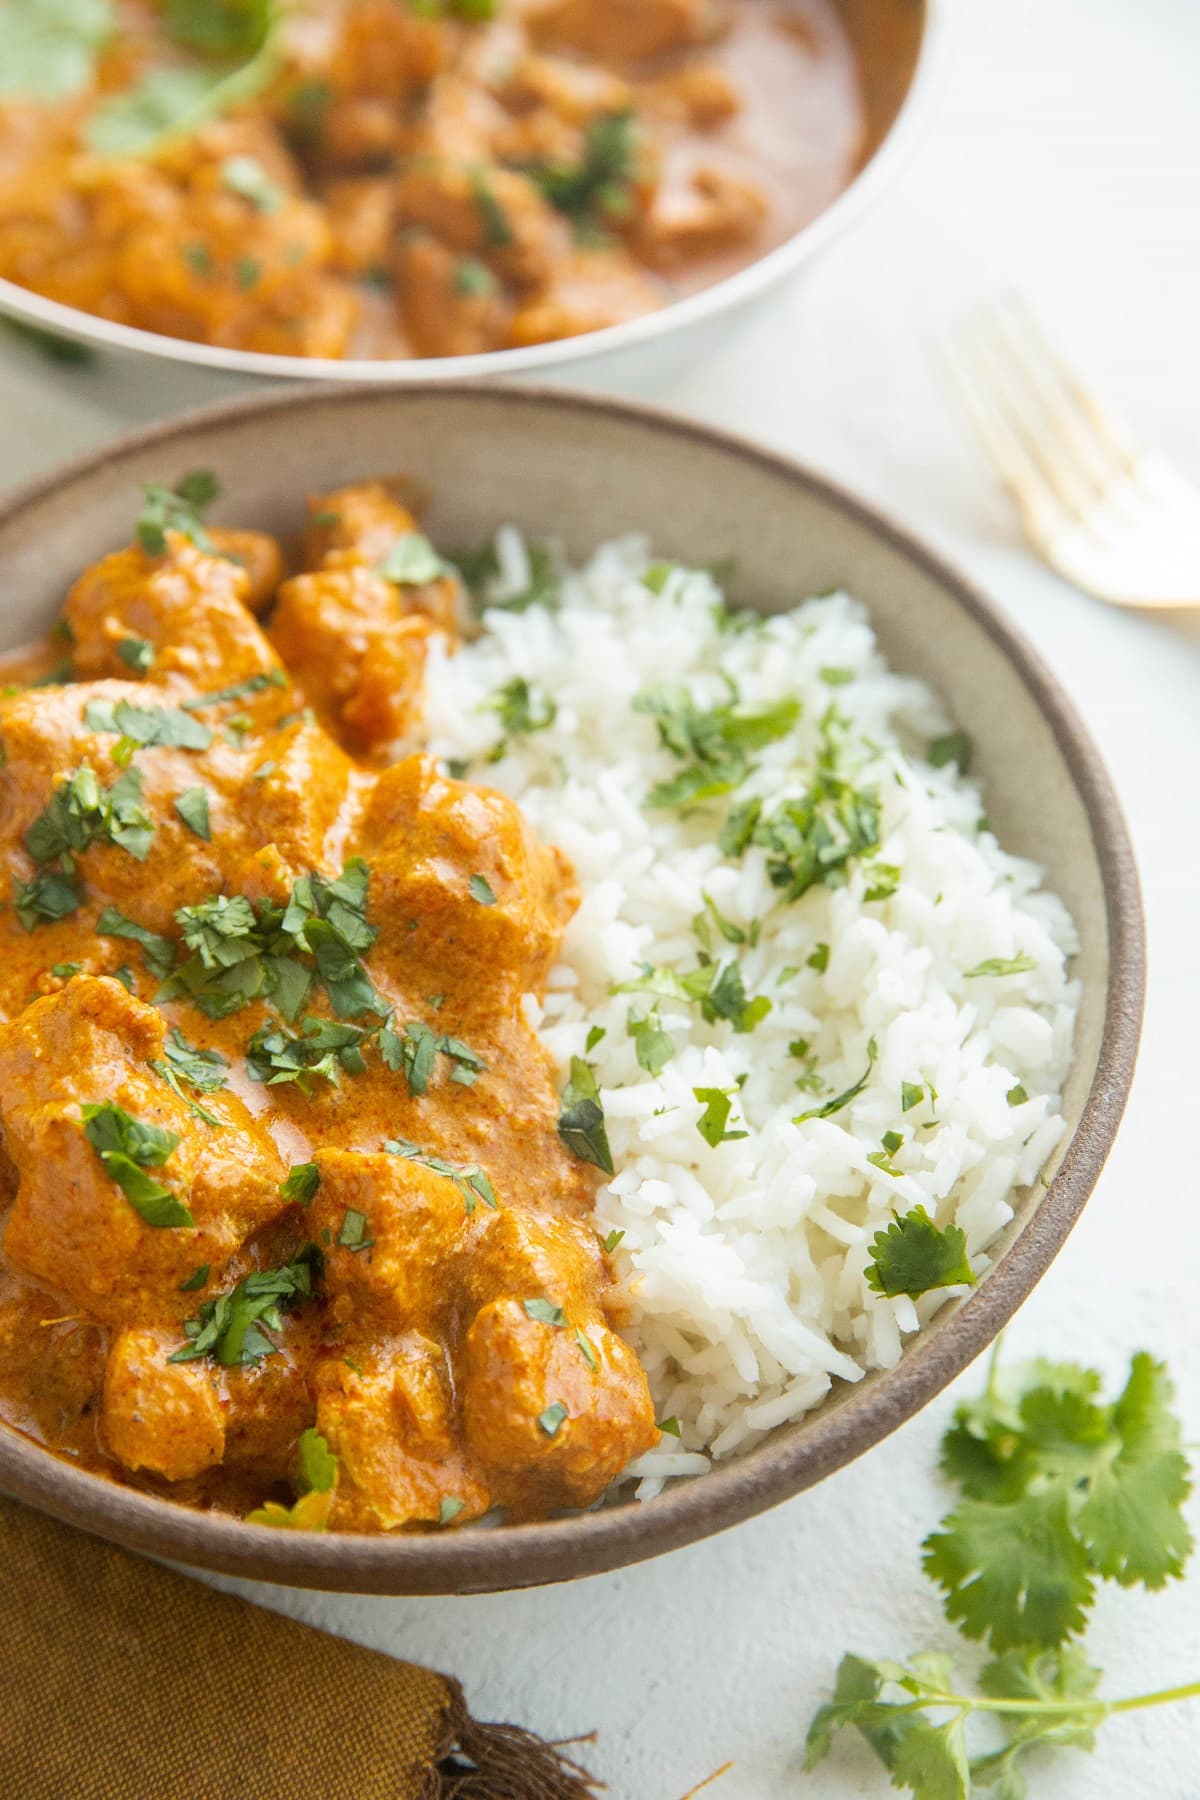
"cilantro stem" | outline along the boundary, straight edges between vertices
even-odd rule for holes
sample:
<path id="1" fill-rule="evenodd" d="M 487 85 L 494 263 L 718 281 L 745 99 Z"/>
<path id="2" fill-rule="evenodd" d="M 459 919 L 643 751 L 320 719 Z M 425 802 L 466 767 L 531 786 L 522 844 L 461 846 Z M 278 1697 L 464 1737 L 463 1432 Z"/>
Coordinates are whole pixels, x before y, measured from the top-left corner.
<path id="1" fill-rule="evenodd" d="M 964 1714 L 972 1712 L 1050 1716 L 1070 1716 L 1077 1718 L 1085 1714 L 1094 1719 L 1097 1724 L 1112 1715 L 1200 1697 L 1200 1681 L 1116 1700 L 1069 1698 L 1058 1700 L 1042 1700 L 966 1695 L 923 1687 L 920 1697 L 893 1705 L 890 1710 L 899 1713 L 919 1711 L 934 1707 L 952 1708 Z"/>
<path id="2" fill-rule="evenodd" d="M 988 1363 L 985 1394 L 988 1401 L 995 1406 L 998 1399 L 998 1387 L 999 1361 L 1006 1332 L 1002 1329 L 993 1342 Z"/>

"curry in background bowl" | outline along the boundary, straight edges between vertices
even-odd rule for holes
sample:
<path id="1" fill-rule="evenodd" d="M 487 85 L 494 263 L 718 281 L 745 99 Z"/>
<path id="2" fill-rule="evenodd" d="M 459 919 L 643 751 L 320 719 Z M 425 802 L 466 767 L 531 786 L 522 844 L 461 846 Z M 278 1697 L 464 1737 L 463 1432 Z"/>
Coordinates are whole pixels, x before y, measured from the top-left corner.
<path id="1" fill-rule="evenodd" d="M 368 362 L 510 354 L 627 325 L 719 284 L 793 239 L 850 185 L 891 124 L 911 79 L 922 14 L 906 0 L 339 0 L 332 5 L 235 0 L 216 8 L 186 0 L 11 0 L 0 12 L 0 281 L 107 324 L 244 357 Z"/>

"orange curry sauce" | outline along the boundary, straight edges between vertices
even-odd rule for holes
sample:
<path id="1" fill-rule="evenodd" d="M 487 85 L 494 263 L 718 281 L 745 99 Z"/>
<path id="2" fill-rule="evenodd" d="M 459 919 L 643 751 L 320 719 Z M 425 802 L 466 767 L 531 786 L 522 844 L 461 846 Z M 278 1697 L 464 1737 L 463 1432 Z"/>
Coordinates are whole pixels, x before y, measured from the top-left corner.
<path id="1" fill-rule="evenodd" d="M 460 356 L 566 338 L 631 319 L 726 276 L 785 240 L 825 208 L 853 177 L 863 149 L 863 106 L 855 57 L 833 0 L 419 0 L 289 0 L 256 77 L 223 89 L 224 103 L 179 108 L 131 152 L 104 126 L 112 106 L 166 70 L 213 71 L 186 28 L 195 6 L 111 0 L 117 34 L 96 49 L 92 77 L 82 90 L 48 99 L 0 92 L 0 276 L 82 311 L 164 335 L 254 352 L 327 358 Z"/>
<path id="2" fill-rule="evenodd" d="M 506 796 L 447 776 L 423 754 L 387 763 L 387 748 L 410 723 L 431 632 L 454 632 L 463 599 L 455 579 L 387 488 L 369 483 L 311 501 L 300 572 L 286 577 L 280 545 L 257 532 L 205 532 L 194 512 L 172 500 L 144 515 L 137 542 L 83 572 L 49 643 L 9 662 L 0 713 L 0 840 L 7 869 L 0 947 L 0 1418 L 82 1466 L 192 1505 L 243 1512 L 305 1492 L 297 1450 L 319 1433 L 337 1463 L 336 1484 L 308 1500 L 307 1521 L 371 1532 L 472 1520 L 497 1504 L 524 1518 L 589 1503 L 658 1436 L 644 1372 L 604 1310 L 612 1275 L 589 1219 L 597 1171 L 561 1133 L 553 1067 L 522 1011 L 522 995 L 539 992 L 577 898 L 568 865 L 534 838 Z"/>

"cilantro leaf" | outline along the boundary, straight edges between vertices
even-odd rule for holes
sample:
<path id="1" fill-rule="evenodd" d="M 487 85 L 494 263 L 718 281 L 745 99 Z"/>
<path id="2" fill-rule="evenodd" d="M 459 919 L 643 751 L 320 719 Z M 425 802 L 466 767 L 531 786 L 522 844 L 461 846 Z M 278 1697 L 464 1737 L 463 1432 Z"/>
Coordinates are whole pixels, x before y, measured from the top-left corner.
<path id="1" fill-rule="evenodd" d="M 571 1057 L 569 1081 L 562 1093 L 557 1129 L 560 1139 L 577 1158 L 598 1168 L 609 1176 L 615 1172 L 594 1070 L 580 1057 Z"/>
<path id="2" fill-rule="evenodd" d="M 794 1117 L 792 1122 L 797 1125 L 814 1118 L 823 1119 L 832 1116 L 849 1104 L 866 1086 L 878 1055 L 876 1040 L 872 1036 L 867 1045 L 868 1063 L 863 1075 L 847 1089 L 820 1105 Z"/>
<path id="3" fill-rule="evenodd" d="M 0 10 L 0 94 L 54 99 L 74 94 L 86 86 L 92 77 L 96 55 L 117 31 L 110 0 L 9 0 Z"/>
<path id="4" fill-rule="evenodd" d="M 313 1426 L 301 1433 L 296 1452 L 297 1471 L 295 1485 L 300 1491 L 297 1499 L 290 1508 L 271 1501 L 247 1514 L 247 1522 L 281 1529 L 321 1530 L 326 1527 L 339 1475 L 339 1461 L 323 1435 Z"/>
<path id="5" fill-rule="evenodd" d="M 14 909 L 23 928 L 31 933 L 39 924 L 56 922 L 78 910 L 83 898 L 77 875 L 70 873 L 43 872 L 27 883 L 14 876 L 12 883 Z"/>
<path id="6" fill-rule="evenodd" d="M 320 1185 L 320 1171 L 316 1162 L 309 1162 L 293 1165 L 280 1187 L 280 1196 L 285 1200 L 306 1206 L 310 1205 Z"/>
<path id="7" fill-rule="evenodd" d="M 714 1148 L 722 1143 L 746 1138 L 749 1134 L 745 1128 L 728 1129 L 728 1121 L 737 1089 L 726 1090 L 710 1087 L 694 1087 L 693 1092 L 695 1099 L 703 1104 L 703 1110 L 697 1122 L 697 1130 L 709 1145 Z"/>
<path id="8" fill-rule="evenodd" d="M 1026 1493 L 1016 1505 L 967 1499 L 944 1520 L 941 1530 L 925 1539 L 923 1567 L 944 1592 L 946 1614 L 970 1637 L 986 1639 L 999 1652 L 1023 1644 L 1054 1646 L 1081 1629 L 1094 1596 L 1094 1581 L 1087 1552 L 1071 1528 L 1069 1500 L 1060 1489 L 1044 1493 Z"/>
<path id="9" fill-rule="evenodd" d="M 196 786 L 179 793 L 174 802 L 175 811 L 183 822 L 192 832 L 204 841 L 211 841 L 211 830 L 208 791 L 202 786 Z"/>
<path id="10" fill-rule="evenodd" d="M 212 731 L 184 710 L 168 707 L 135 707 L 123 698 L 114 704 L 106 701 L 89 701 L 84 710 L 84 721 L 89 731 L 100 733 L 116 733 L 122 741 L 136 747 L 168 746 L 200 751 L 208 749 L 212 742 Z"/>
<path id="11" fill-rule="evenodd" d="M 799 702 L 790 698 L 756 712 L 740 709 L 734 701 L 703 709 L 688 689 L 678 686 L 660 686 L 636 696 L 632 708 L 655 719 L 661 746 L 686 765 L 677 776 L 657 783 L 648 793 L 645 804 L 652 809 L 685 807 L 730 791 L 745 779 L 753 766 L 749 752 L 787 735 L 799 716 Z"/>
<path id="12" fill-rule="evenodd" d="M 424 585 L 439 579 L 448 573 L 448 567 L 426 536 L 417 532 L 408 532 L 397 537 L 384 559 L 377 567 L 376 573 L 397 585 Z"/>
<path id="13" fill-rule="evenodd" d="M 652 1010 L 648 1015 L 634 1006 L 627 1015 L 627 1031 L 635 1046 L 638 1065 L 653 1077 L 657 1077 L 675 1054 L 675 1046 L 670 1036 L 663 1028 L 657 1010 Z"/>
<path id="14" fill-rule="evenodd" d="M 479 1200 L 495 1211 L 498 1204 L 492 1181 L 478 1164 L 455 1165 L 440 1157 L 424 1152 L 415 1144 L 407 1140 L 387 1139 L 382 1146 L 386 1152 L 417 1163 L 453 1181 L 463 1196 L 467 1216 L 473 1213 Z"/>
<path id="15" fill-rule="evenodd" d="M 176 1134 L 136 1119 L 113 1101 L 83 1105 L 81 1109 L 85 1135 L 112 1179 L 121 1189 L 146 1225 L 155 1228 L 193 1227 L 195 1221 L 188 1207 L 171 1189 L 144 1172 L 166 1162 L 180 1141 Z"/>
<path id="16" fill-rule="evenodd" d="M 144 951 L 146 963 L 153 973 L 163 980 L 169 975 L 174 964 L 176 949 L 174 941 L 151 931 L 130 920 L 114 907 L 106 906 L 98 917 L 96 926 L 97 934 L 131 940 L 138 943 Z"/>
<path id="17" fill-rule="evenodd" d="M 1094 1469 L 1078 1518 L 1078 1529 L 1099 1572 L 1125 1586 L 1139 1582 L 1152 1589 L 1162 1586 L 1169 1576 L 1180 1576 L 1194 1540 L 1181 1510 L 1191 1487 L 1178 1421 L 1171 1409 L 1174 1389 L 1164 1366 L 1141 1351 L 1134 1356 L 1126 1386 L 1110 1412 L 1111 1432 L 1117 1453 Z"/>
<path id="18" fill-rule="evenodd" d="M 964 972 L 964 979 L 971 979 L 987 977 L 998 978 L 1033 971 L 1039 966 L 1036 959 L 1025 952 L 1020 952 L 1009 958 L 990 958 Z"/>
<path id="19" fill-rule="evenodd" d="M 922 1205 L 903 1216 L 893 1213 L 893 1223 L 875 1235 L 865 1276 L 869 1288 L 888 1297 L 905 1294 L 915 1298 L 934 1289 L 961 1284 L 975 1286 L 976 1279 L 966 1254 L 966 1234 L 955 1224 L 940 1229 Z"/>

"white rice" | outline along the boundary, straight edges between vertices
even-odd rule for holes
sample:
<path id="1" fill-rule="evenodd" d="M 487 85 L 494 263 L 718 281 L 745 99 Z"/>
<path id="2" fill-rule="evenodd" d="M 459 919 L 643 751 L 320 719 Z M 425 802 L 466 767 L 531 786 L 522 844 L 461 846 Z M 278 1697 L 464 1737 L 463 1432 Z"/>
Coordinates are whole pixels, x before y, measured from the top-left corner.
<path id="1" fill-rule="evenodd" d="M 957 1288 L 889 1300 L 864 1281 L 873 1234 L 916 1205 L 964 1230 L 974 1271 L 1011 1215 L 1013 1190 L 1035 1181 L 1065 1129 L 1058 1098 L 1069 1066 L 1079 989 L 1065 969 L 1077 939 L 1064 905 L 1041 887 L 1041 870 L 1004 852 L 986 826 L 977 784 L 925 759 L 929 742 L 953 727 L 925 685 L 887 670 L 863 608 L 843 593 L 812 599 L 754 630 L 721 629 L 718 588 L 709 573 L 673 570 L 657 596 L 646 587 L 647 545 L 631 539 L 602 546 L 583 570 L 566 573 L 558 609 L 486 610 L 480 637 L 455 655 L 433 648 L 424 723 L 431 748 L 517 798 L 535 830 L 571 857 L 584 894 L 543 1001 L 524 1002 L 565 1080 L 572 1055 L 594 1065 L 617 1174 L 598 1192 L 598 1231 L 624 1233 L 613 1258 L 630 1305 L 628 1335 L 647 1369 L 659 1415 L 677 1418 L 681 1435 L 632 1466 L 642 1497 L 740 1450 L 819 1403 L 834 1382 L 897 1363 L 903 1344 Z M 772 884 L 763 847 L 723 856 L 715 840 L 730 805 L 752 796 L 800 795 L 811 781 L 823 717 L 832 702 L 847 722 L 854 787 L 877 788 L 883 808 L 879 850 L 850 862 L 846 886 L 816 885 L 791 902 Z M 730 679 L 749 710 L 795 696 L 801 713 L 787 736 L 753 752 L 757 767 L 736 792 L 686 812 L 645 807 L 648 789 L 682 769 L 634 697 L 664 682 L 687 685 L 705 706 L 728 700 Z M 650 1012 L 654 996 L 613 992 L 649 965 L 685 974 L 702 956 L 694 922 L 709 902 L 752 943 L 731 944 L 710 928 L 713 957 L 737 957 L 749 996 L 768 996 L 772 1010 L 748 1033 L 676 999 L 657 1002 L 675 1054 L 656 1079 L 639 1066 L 626 1022 L 632 1006 Z M 556 703 L 555 721 L 489 757 L 503 733 L 490 698 L 521 676 Z M 713 1147 L 700 1135 L 698 1088 L 730 1090 L 736 1139 Z M 508 528 L 499 535 L 496 599 L 528 581 L 526 547 Z M 871 1039 L 878 1051 L 859 1094 L 831 1117 L 793 1121 L 851 1086 L 868 1070 Z M 897 866 L 900 883 L 887 899 L 865 901 L 871 864 Z M 1037 966 L 1005 976 L 967 976 L 981 963 L 1023 954 Z M 888 1131 L 904 1134 L 890 1173 L 868 1161 Z M 901 1083 L 924 1089 L 924 1099 L 903 1111 Z M 825 969 L 807 966 L 817 944 L 830 946 Z"/>

